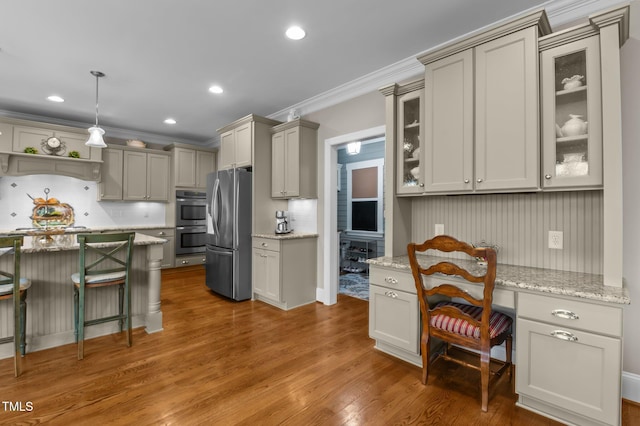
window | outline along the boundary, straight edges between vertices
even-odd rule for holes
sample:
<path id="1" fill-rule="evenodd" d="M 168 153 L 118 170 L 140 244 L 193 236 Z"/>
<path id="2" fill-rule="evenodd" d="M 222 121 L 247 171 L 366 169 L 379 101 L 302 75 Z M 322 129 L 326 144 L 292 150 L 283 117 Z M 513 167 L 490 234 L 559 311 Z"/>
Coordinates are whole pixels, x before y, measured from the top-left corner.
<path id="1" fill-rule="evenodd" d="M 350 163 L 346 164 L 347 172 L 347 230 L 369 235 L 373 233 L 379 234 L 383 233 L 383 173 L 384 159 L 377 159 L 366 161 Z"/>

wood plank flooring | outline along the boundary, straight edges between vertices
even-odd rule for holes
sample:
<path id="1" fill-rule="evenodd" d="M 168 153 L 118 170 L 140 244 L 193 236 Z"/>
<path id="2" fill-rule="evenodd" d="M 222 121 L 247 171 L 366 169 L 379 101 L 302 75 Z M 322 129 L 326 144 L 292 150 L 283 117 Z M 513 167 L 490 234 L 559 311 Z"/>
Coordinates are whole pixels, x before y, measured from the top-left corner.
<path id="1" fill-rule="evenodd" d="M 0 408 L 0 424 L 30 424 L 73 425 L 77 424 L 196 425 L 401 425 L 422 424 L 447 425 L 551 425 L 556 423 L 515 406 L 516 395 L 512 391 L 512 384 L 502 378 L 490 402 L 488 414 L 480 411 L 479 374 L 456 365 L 437 363 L 427 387 L 420 383 L 420 369 L 376 351 L 368 334 L 368 302 L 340 295 L 338 304 L 329 307 L 316 303 L 286 312 L 260 302 L 230 302 L 209 292 L 204 283 L 203 269 L 196 268 L 163 271 L 162 309 L 164 316 L 164 331 L 149 335 L 142 329 L 135 330 L 131 349 L 126 347 L 124 333 L 85 341 L 85 360 L 77 361 L 75 344 L 27 354 L 24 360 L 24 374 L 18 378 L 13 377 L 12 359 L 0 360 L 0 397 L 27 411 L 11 411 L 5 402 Z M 640 405 L 624 403 L 624 425 L 639 424 Z"/>

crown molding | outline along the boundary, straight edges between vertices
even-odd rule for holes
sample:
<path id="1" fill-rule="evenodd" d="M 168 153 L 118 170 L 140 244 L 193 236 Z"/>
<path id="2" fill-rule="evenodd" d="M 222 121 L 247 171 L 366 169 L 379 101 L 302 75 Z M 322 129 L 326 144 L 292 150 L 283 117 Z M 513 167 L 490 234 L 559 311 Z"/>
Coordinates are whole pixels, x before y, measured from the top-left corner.
<path id="1" fill-rule="evenodd" d="M 413 79 L 422 75 L 425 67 L 416 59 L 421 53 L 415 55 L 385 67 L 293 105 L 267 116 L 272 119 L 286 121 L 288 113 L 291 109 L 297 109 L 301 115 L 308 114 L 321 110 L 371 92 L 377 91 L 382 88 L 404 80 Z M 552 28 L 555 28 L 574 23 L 580 20 L 586 20 L 588 16 L 597 12 L 614 6 L 629 3 L 618 0 L 551 0 L 543 5 Z M 463 39 L 478 33 L 477 29 L 455 39 Z M 519 16 L 538 8 L 533 8 L 516 15 Z M 451 40 L 442 44 L 442 46 L 451 42 Z"/>
<path id="2" fill-rule="evenodd" d="M 108 126 L 100 125 L 106 132 L 106 137 L 126 140 L 136 138 L 152 144 L 167 145 L 175 143 L 182 143 L 199 146 L 213 147 L 213 140 L 203 142 L 153 133 Z M 48 124 L 65 126 L 80 129 L 87 129 L 92 125 L 83 122 L 23 113 L 4 110 L 0 110 L 0 117 L 39 122 Z"/>

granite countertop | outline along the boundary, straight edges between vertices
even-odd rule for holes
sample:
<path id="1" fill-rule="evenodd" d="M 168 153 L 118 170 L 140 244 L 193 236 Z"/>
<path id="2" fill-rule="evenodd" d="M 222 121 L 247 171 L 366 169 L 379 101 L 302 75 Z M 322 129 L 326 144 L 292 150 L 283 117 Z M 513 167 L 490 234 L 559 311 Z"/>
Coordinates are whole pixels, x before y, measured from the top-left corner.
<path id="1" fill-rule="evenodd" d="M 33 253 L 56 252 L 74 250 L 78 250 L 79 246 L 74 235 L 69 233 L 57 235 L 52 236 L 53 242 L 42 242 L 42 237 L 32 236 L 25 236 L 22 248 L 21 249 L 21 253 L 26 254 Z M 162 244 L 166 243 L 167 240 L 136 233 L 133 245 L 140 246 Z M 109 243 L 105 243 L 104 246 L 109 246 Z"/>
<path id="2" fill-rule="evenodd" d="M 317 238 L 319 234 L 313 233 L 300 233 L 293 232 L 286 234 L 277 234 L 273 233 L 269 234 L 264 234 L 258 233 L 252 234 L 252 237 L 271 239 L 280 240 L 296 239 L 309 238 Z"/>
<path id="3" fill-rule="evenodd" d="M 535 292 L 547 293 L 587 299 L 610 303 L 627 304 L 631 303 L 627 286 L 620 287 L 604 286 L 602 275 L 512 265 L 498 264 L 496 274 L 495 286 L 515 290 L 527 290 Z M 419 257 L 420 266 L 426 267 L 445 260 L 450 260 L 469 270 L 473 274 L 482 275 L 484 267 L 471 260 L 455 259 L 425 255 Z M 394 257 L 382 257 L 370 259 L 366 262 L 374 265 L 397 269 L 411 273 L 408 255 Z"/>
<path id="4" fill-rule="evenodd" d="M 173 227 L 164 225 L 136 225 L 132 226 L 120 225 L 111 225 L 109 226 L 96 226 L 92 227 L 76 226 L 65 228 L 65 233 L 72 234 L 90 232 L 100 232 L 111 231 L 115 232 L 120 231 L 129 231 L 144 230 L 166 228 L 174 229 Z M 28 235 L 29 232 L 38 228 L 20 228 L 18 229 L 10 229 L 12 230 L 4 229 L 5 230 L 0 229 L 0 234 L 5 235 Z"/>

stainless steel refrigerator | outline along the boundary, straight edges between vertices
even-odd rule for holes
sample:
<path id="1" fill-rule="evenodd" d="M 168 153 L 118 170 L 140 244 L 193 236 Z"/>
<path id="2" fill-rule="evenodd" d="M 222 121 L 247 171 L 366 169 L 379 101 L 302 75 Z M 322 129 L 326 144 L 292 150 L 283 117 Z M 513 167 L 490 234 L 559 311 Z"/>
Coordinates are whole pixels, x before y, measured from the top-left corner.
<path id="1" fill-rule="evenodd" d="M 251 173 L 243 169 L 229 169 L 207 175 L 207 191 L 206 282 L 207 286 L 213 291 L 234 300 L 245 300 L 251 298 L 251 214 L 252 209 L 251 184 Z"/>

